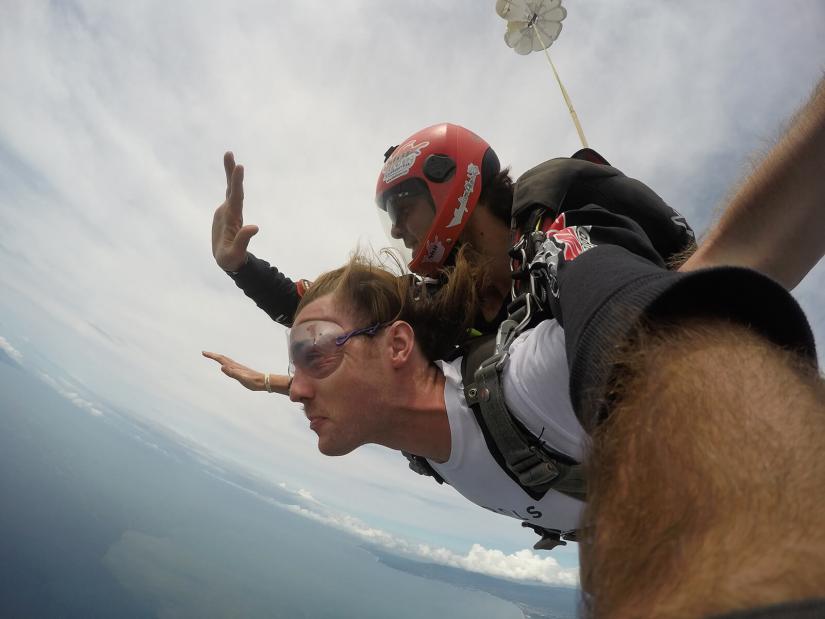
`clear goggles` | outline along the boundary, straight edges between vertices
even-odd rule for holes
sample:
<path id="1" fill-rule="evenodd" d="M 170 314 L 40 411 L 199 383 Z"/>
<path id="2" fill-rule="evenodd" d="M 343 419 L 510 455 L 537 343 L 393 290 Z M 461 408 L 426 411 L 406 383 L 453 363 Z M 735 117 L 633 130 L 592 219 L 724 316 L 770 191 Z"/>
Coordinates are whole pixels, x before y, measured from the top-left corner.
<path id="1" fill-rule="evenodd" d="M 389 323 L 377 323 L 368 327 L 346 331 L 336 323 L 319 320 L 305 322 L 288 330 L 287 335 L 289 358 L 288 376 L 294 376 L 296 369 L 315 379 L 322 379 L 333 373 L 340 365 L 343 359 L 343 346 L 352 338 L 360 335 L 373 336 Z"/>

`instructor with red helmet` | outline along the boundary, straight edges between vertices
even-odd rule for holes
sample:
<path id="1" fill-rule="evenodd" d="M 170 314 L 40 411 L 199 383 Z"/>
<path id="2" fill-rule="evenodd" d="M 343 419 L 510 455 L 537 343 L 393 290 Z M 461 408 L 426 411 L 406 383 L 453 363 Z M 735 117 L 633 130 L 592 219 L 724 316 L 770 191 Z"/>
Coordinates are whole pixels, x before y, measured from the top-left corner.
<path id="1" fill-rule="evenodd" d="M 409 269 L 423 275 L 433 275 L 450 262 L 452 253 L 458 244 L 469 243 L 475 251 L 489 261 L 489 284 L 482 292 L 484 303 L 475 328 L 483 332 L 494 331 L 505 314 L 513 283 L 510 252 L 516 236 L 548 226 L 561 214 L 596 205 L 640 226 L 656 250 L 655 262 L 663 265 L 694 245 L 694 235 L 682 217 L 644 184 L 625 176 L 592 149 L 582 149 L 571 157 L 552 159 L 528 171 L 515 184 L 489 144 L 476 134 L 458 125 L 443 123 L 422 129 L 388 151 L 376 186 L 376 203 L 388 220 L 391 237 L 401 240 L 410 252 Z M 246 250 L 250 239 L 257 231 L 257 226 L 243 226 L 243 168 L 235 164 L 232 152 L 223 157 L 227 181 L 227 197 L 214 214 L 211 243 L 215 261 L 255 303 L 277 322 L 289 326 L 307 281 L 294 281 Z"/>

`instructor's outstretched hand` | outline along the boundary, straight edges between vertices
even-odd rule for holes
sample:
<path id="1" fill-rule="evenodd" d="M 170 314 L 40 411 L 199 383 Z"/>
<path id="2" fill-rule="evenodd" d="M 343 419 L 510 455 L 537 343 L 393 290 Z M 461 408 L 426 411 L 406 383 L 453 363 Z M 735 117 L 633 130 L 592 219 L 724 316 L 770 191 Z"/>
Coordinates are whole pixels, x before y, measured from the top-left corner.
<path id="1" fill-rule="evenodd" d="M 243 183 L 244 171 L 243 166 L 235 164 L 233 152 L 229 151 L 224 154 L 224 167 L 226 175 L 226 200 L 215 210 L 212 227 L 212 253 L 218 265 L 225 271 L 236 272 L 247 262 L 247 249 L 250 239 L 260 230 L 254 225 L 243 226 Z"/>

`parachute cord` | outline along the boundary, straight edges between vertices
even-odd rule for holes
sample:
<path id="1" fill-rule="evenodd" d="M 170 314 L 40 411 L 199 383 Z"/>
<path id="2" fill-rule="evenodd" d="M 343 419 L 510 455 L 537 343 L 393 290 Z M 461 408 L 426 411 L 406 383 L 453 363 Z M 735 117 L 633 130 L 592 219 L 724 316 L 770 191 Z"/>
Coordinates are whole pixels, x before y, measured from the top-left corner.
<path id="1" fill-rule="evenodd" d="M 543 41 L 538 28 L 533 23 L 532 27 L 541 45 L 559 86 L 578 134 L 580 140 L 583 147 L 587 149 L 588 145 L 584 133 L 567 91 L 561 81 L 555 66 L 550 57 L 546 46 Z"/>

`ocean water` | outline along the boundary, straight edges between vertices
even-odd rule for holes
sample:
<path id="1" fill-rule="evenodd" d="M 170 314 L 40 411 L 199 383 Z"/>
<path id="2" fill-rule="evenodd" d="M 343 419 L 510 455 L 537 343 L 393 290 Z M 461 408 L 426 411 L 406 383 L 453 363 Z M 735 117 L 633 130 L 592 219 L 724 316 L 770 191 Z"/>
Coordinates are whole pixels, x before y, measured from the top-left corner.
<path id="1" fill-rule="evenodd" d="M 382 564 L 355 539 L 273 505 L 238 487 L 257 483 L 229 471 L 221 471 L 185 447 L 153 431 L 126 415 L 94 416 L 78 408 L 15 365 L 9 362 L 0 364 L 0 617 L 160 617 L 403 618 L 429 617 L 521 619 L 518 607 L 488 594 L 417 577 Z M 249 488 L 278 500 L 277 487 Z"/>

